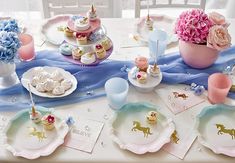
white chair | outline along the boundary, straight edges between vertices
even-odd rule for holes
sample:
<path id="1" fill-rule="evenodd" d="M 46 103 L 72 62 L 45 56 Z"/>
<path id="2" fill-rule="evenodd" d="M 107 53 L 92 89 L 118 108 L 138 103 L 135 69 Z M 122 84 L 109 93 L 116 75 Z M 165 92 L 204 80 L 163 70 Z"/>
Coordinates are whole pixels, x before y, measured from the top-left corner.
<path id="1" fill-rule="evenodd" d="M 205 10 L 205 8 L 206 0 L 194 0 L 193 2 L 189 0 L 180 0 L 182 1 L 176 0 L 165 0 L 160 2 L 156 0 L 149 0 L 149 7 L 150 9 L 157 8 L 199 8 Z M 148 0 L 135 0 L 135 16 L 136 18 L 140 17 L 140 13 L 141 9 L 147 9 L 147 6 Z"/>
<path id="2" fill-rule="evenodd" d="M 101 17 L 121 17 L 121 7 L 120 0 L 42 0 L 42 6 L 43 10 L 44 18 L 48 18 L 55 15 L 64 14 L 77 14 L 86 13 L 90 8 L 92 3 L 93 4 L 94 4 L 96 8 L 98 16 Z"/>

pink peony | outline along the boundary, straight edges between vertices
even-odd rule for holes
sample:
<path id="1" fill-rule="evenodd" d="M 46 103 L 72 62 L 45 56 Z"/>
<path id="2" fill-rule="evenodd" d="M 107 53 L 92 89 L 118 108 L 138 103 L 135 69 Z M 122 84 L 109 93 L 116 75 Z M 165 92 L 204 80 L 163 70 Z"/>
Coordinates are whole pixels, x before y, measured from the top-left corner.
<path id="1" fill-rule="evenodd" d="M 218 50 L 222 50 L 227 48 L 230 47 L 231 43 L 231 37 L 228 32 L 227 28 L 226 28 L 221 25 L 214 25 L 209 31 L 209 33 L 207 41 L 207 46 Z"/>
<path id="2" fill-rule="evenodd" d="M 196 9 L 191 9 L 193 10 L 183 12 L 179 17 L 176 23 L 175 30 L 175 32 L 178 36 L 178 38 L 184 41 L 194 43 L 201 44 L 206 43 L 210 27 L 211 29 L 212 24 L 211 20 L 209 20 L 208 16 L 202 11 L 204 10 Z"/>

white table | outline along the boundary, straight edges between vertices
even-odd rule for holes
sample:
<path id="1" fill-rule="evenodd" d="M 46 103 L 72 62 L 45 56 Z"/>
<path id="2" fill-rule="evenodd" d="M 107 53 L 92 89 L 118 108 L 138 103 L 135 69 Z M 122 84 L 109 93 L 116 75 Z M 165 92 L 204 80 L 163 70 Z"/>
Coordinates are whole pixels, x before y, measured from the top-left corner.
<path id="1" fill-rule="evenodd" d="M 89 100 L 80 103 L 57 107 L 55 108 L 56 112 L 62 115 L 75 115 L 105 122 L 105 125 L 94 149 L 92 154 L 90 154 L 79 151 L 61 146 L 51 155 L 47 157 L 41 157 L 33 162 L 64 162 L 79 162 L 83 163 L 88 162 L 103 162 L 101 163 L 110 162 L 163 162 L 167 163 L 174 162 L 181 162 L 181 160 L 173 156 L 162 150 L 156 153 L 150 153 L 143 155 L 136 155 L 128 151 L 121 150 L 109 137 L 109 134 L 107 129 L 107 125 L 108 120 L 104 118 L 105 114 L 109 117 L 113 114 L 113 110 L 108 107 L 106 97 L 102 97 L 93 100 Z M 115 49 L 110 58 L 115 59 L 122 59 L 124 60 L 133 59 L 138 55 L 143 55 L 148 56 L 149 51 L 147 47 L 129 48 L 122 49 L 118 46 L 123 36 L 133 32 L 134 27 L 133 25 L 138 20 L 134 19 L 102 19 L 102 23 L 107 27 L 109 37 L 113 40 Z M 131 86 L 128 97 L 128 101 L 133 102 L 145 101 L 153 103 L 161 107 L 161 111 L 165 114 L 173 118 L 176 123 L 186 126 L 189 128 L 193 128 L 194 118 L 201 110 L 205 106 L 211 105 L 207 102 L 201 103 L 201 104 L 175 116 L 174 116 L 154 92 L 146 94 L 139 93 Z M 222 155 L 217 155 L 202 146 L 197 142 L 196 140 L 183 161 L 188 162 L 234 162 L 234 158 L 227 157 Z M 0 146 L 0 163 L 7 162 L 27 162 L 27 159 L 13 157 L 11 153 Z M 30 33 L 33 33 L 40 37 L 38 30 L 40 25 L 40 21 L 35 21 L 29 30 Z M 230 31 L 232 38 L 235 38 L 235 19 L 231 19 Z M 56 47 L 46 43 L 41 47 L 36 47 L 37 50 L 48 49 L 55 49 Z M 175 88 L 186 87 L 183 85 L 176 85 L 172 86 L 161 84 L 156 88 L 165 87 L 171 87 Z M 14 112 L 0 112 L 0 114 L 10 118 L 16 113 Z M 226 103 L 235 103 L 233 100 L 227 99 Z M 178 48 L 167 50 L 172 52 Z M 206 91 L 203 97 L 206 99 Z M 232 40 L 234 45 L 234 40 Z"/>

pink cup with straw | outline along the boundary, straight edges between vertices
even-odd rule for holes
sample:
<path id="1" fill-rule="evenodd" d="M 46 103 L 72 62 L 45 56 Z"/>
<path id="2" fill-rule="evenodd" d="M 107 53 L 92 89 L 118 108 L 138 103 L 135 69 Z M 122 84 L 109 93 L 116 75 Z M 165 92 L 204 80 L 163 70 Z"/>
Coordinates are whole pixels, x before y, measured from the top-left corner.
<path id="1" fill-rule="evenodd" d="M 229 91 L 232 85 L 232 83 L 231 79 L 227 75 L 220 73 L 215 73 L 211 75 L 210 75 L 208 79 L 208 97 L 209 101 L 213 104 L 223 103 L 224 102 Z"/>

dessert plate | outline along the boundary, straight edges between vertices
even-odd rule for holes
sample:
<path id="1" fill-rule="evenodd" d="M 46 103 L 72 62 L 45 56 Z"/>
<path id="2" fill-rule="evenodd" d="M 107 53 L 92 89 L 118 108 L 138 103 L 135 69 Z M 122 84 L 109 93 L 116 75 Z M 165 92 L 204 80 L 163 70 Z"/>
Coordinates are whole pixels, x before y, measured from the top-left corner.
<path id="1" fill-rule="evenodd" d="M 58 98 L 67 96 L 72 93 L 72 92 L 76 90 L 77 86 L 77 81 L 75 77 L 69 72 L 64 70 L 64 69 L 56 67 L 52 67 L 46 66 L 42 68 L 47 72 L 51 74 L 52 73 L 56 71 L 58 71 L 63 75 L 65 79 L 67 79 L 71 80 L 72 84 L 72 86 L 69 90 L 65 91 L 65 93 L 61 95 L 54 95 L 51 93 L 47 92 L 43 93 L 38 91 L 37 90 L 35 87 L 31 87 L 31 92 L 36 95 L 38 96 L 50 98 Z M 25 72 L 22 76 L 21 81 L 22 85 L 28 90 L 28 83 L 30 83 L 32 79 L 35 74 L 35 73 L 34 69 L 39 67 L 34 67 Z"/>
<path id="2" fill-rule="evenodd" d="M 93 66 L 97 65 L 106 59 L 112 54 L 113 48 L 113 43 L 112 43 L 112 47 L 108 50 L 106 52 L 106 56 L 102 59 L 100 59 L 96 58 L 96 61 L 90 64 L 84 64 L 79 60 L 74 60 L 72 56 L 68 56 L 62 55 L 64 56 L 66 60 L 72 63 L 84 66 Z M 88 47 L 81 46 L 77 46 L 80 48 L 83 50 L 84 50 L 85 53 L 94 51 L 94 47 L 92 46 L 86 46 Z M 112 41 L 110 38 L 107 38 L 110 40 L 111 43 Z M 99 44 L 99 42 L 96 43 Z"/>
<path id="3" fill-rule="evenodd" d="M 215 153 L 218 154 L 223 154 L 228 156 L 235 157 L 235 107 L 230 106 L 226 105 L 214 105 L 206 107 L 205 107 L 197 117 L 196 122 L 195 128 L 197 132 L 198 136 L 198 139 L 201 144 L 210 149 Z"/>
<path id="4" fill-rule="evenodd" d="M 158 77 L 153 77 L 148 73 L 147 72 L 148 77 L 147 78 L 147 82 L 143 84 L 140 83 L 136 80 L 138 79 L 134 79 L 132 74 L 136 71 L 137 67 L 133 67 L 129 72 L 128 75 L 128 79 L 130 82 L 138 91 L 143 92 L 149 92 L 153 90 L 157 85 L 159 85 L 162 79 L 162 74 L 161 70 Z"/>
<path id="5" fill-rule="evenodd" d="M 19 112 L 10 120 L 5 130 L 3 138 L 4 138 L 4 144 L 7 150 L 9 150 L 14 156 L 18 156 L 23 157 L 29 159 L 35 159 L 41 156 L 47 156 L 54 152 L 56 149 L 58 147 L 64 143 L 64 139 L 67 134 L 69 130 L 69 128 L 67 124 L 60 117 L 56 116 L 55 129 L 54 129 L 50 131 L 43 130 L 43 126 L 39 124 L 34 124 L 29 118 L 29 113 L 28 113 L 30 109 L 26 109 Z M 31 135 L 29 134 L 31 133 L 30 128 L 34 128 L 33 127 L 38 131 L 43 131 L 45 136 L 43 139 L 39 139 L 39 137 Z M 43 115 L 44 115 L 51 112 L 47 109 L 42 107 L 37 107 L 37 110 L 41 112 L 42 114 Z"/>
<path id="6" fill-rule="evenodd" d="M 165 15 L 153 15 L 149 17 L 154 21 L 153 28 L 156 29 L 160 29 L 166 31 L 168 35 L 168 44 L 170 44 L 178 41 L 178 39 L 176 35 L 175 35 L 173 30 L 174 28 L 174 19 Z M 146 30 L 144 27 L 144 25 L 146 17 L 142 17 L 136 25 L 136 29 L 137 33 L 139 36 L 139 40 L 145 44 L 149 43 L 148 42 L 149 30 Z"/>
<path id="7" fill-rule="evenodd" d="M 58 30 L 58 27 L 62 27 L 60 26 L 66 27 L 68 23 L 68 22 L 72 16 L 73 15 L 59 15 L 49 19 L 42 25 L 41 30 L 42 35 L 44 36 L 47 41 L 55 45 L 60 45 L 65 41 L 69 43 L 76 44 L 76 40 L 74 38 L 70 38 L 64 35 L 64 32 Z M 100 37 L 99 35 L 104 33 L 105 35 L 106 33 L 105 27 L 101 26 L 100 29 L 95 30 L 93 35 L 97 36 L 95 37 Z M 91 41 L 87 43 L 91 44 L 95 43 L 97 39 L 93 39 L 95 38 L 89 40 Z M 99 31 L 101 30 L 102 32 Z"/>
<path id="8" fill-rule="evenodd" d="M 125 105 L 119 110 L 115 113 L 109 124 L 111 137 L 113 141 L 119 145 L 121 149 L 125 149 L 137 154 L 143 154 L 147 152 L 157 152 L 166 143 L 170 142 L 170 138 L 175 129 L 175 126 L 172 119 L 166 117 L 158 111 L 157 107 L 151 104 L 147 103 L 130 103 Z M 146 116 L 149 111 L 156 111 L 158 119 L 156 124 L 149 125 L 146 120 Z M 140 124 L 140 125 L 137 129 L 132 131 L 133 127 L 135 127 L 136 122 Z M 149 132 L 144 132 L 148 129 Z"/>

